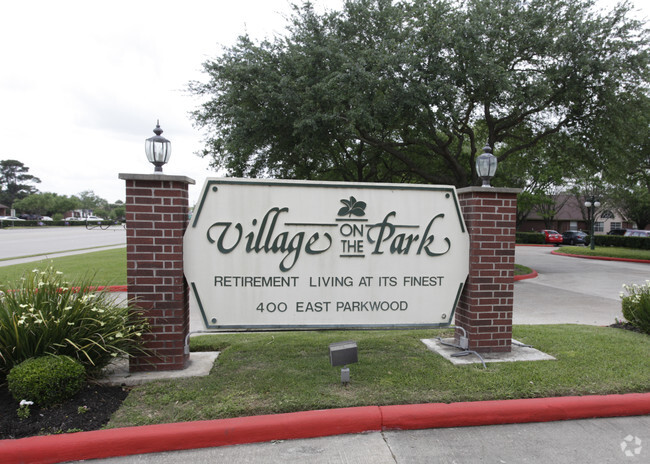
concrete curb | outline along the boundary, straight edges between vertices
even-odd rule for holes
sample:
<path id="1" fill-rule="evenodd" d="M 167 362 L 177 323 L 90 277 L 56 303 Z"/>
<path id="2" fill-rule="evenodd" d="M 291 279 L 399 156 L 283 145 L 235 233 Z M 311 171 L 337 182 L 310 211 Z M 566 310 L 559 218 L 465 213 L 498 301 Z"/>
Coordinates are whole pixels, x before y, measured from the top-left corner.
<path id="1" fill-rule="evenodd" d="M 116 285 L 114 286 L 101 286 L 97 288 L 98 291 L 105 290 L 109 292 L 120 292 L 124 293 L 128 292 L 128 286 L 126 285 Z"/>
<path id="2" fill-rule="evenodd" d="M 529 274 L 523 275 L 515 275 L 514 277 L 514 281 L 518 281 L 535 278 L 538 277 L 538 272 L 534 270 L 533 271 L 533 272 Z"/>
<path id="3" fill-rule="evenodd" d="M 607 257 L 595 256 L 579 255 L 564 253 L 557 251 L 552 251 L 551 254 L 556 255 L 570 257 L 588 259 L 608 261 L 619 261 L 626 262 L 641 263 L 650 264 L 650 260 L 635 259 L 623 258 Z"/>
<path id="4" fill-rule="evenodd" d="M 619 395 L 543 398 L 457 403 L 446 404 L 442 403 L 413 405 L 373 406 L 280 414 L 217 420 L 143 426 L 56 435 L 42 436 L 0 441 L 0 454 L 6 464 L 22 463 L 48 464 L 66 461 L 103 458 L 148 453 L 303 438 L 308 438 L 373 431 L 435 428 L 569 420 L 604 417 L 618 417 L 650 414 L 650 392 Z"/>

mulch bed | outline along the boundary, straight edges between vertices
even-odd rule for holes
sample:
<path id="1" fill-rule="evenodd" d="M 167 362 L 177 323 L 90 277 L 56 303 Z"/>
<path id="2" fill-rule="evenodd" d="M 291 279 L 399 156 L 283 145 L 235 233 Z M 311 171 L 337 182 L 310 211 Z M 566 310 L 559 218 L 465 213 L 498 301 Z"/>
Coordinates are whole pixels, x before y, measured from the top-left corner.
<path id="1" fill-rule="evenodd" d="M 608 327 L 616 328 L 633 331 L 633 332 L 642 333 L 640 329 L 634 326 L 628 322 L 618 322 L 616 323 L 611 325 Z"/>
<path id="2" fill-rule="evenodd" d="M 0 387 L 0 439 L 12 439 L 38 435 L 97 430 L 103 427 L 109 420 L 111 416 L 120 406 L 128 394 L 128 390 L 118 387 L 108 387 L 88 384 L 76 396 L 60 405 L 47 408 L 40 408 L 35 405 L 30 406 L 30 416 L 25 419 L 20 419 L 16 412 L 19 406 L 7 390 L 6 385 Z"/>

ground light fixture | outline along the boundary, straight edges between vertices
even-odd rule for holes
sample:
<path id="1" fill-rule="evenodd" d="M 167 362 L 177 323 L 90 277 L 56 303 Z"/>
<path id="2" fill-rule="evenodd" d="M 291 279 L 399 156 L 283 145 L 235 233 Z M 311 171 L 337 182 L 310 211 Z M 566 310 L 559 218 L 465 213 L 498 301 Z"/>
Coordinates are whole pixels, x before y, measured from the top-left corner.
<path id="1" fill-rule="evenodd" d="M 168 162 L 171 154 L 171 142 L 160 134 L 163 133 L 158 120 L 157 124 L 153 131 L 156 135 L 145 140 L 145 150 L 148 161 L 155 166 L 154 173 L 158 172 L 162 173 L 162 166 Z"/>
<path id="2" fill-rule="evenodd" d="M 590 249 L 593 250 L 595 249 L 595 242 L 594 238 L 595 232 L 595 208 L 600 207 L 601 203 L 592 195 L 589 199 L 586 200 L 584 204 L 587 209 L 588 217 L 589 222 L 590 220 Z"/>
<path id="3" fill-rule="evenodd" d="M 358 361 L 358 352 L 357 343 L 354 341 L 345 341 L 329 344 L 329 354 L 330 362 L 333 367 L 338 366 L 344 366 L 341 370 L 341 383 L 346 386 L 350 381 L 350 372 L 347 365 Z"/>
<path id="4" fill-rule="evenodd" d="M 483 149 L 483 153 L 476 158 L 476 170 L 478 175 L 483 181 L 482 187 L 491 187 L 490 180 L 494 177 L 497 167 L 497 158 L 492 153 L 492 149 L 487 142 Z"/>

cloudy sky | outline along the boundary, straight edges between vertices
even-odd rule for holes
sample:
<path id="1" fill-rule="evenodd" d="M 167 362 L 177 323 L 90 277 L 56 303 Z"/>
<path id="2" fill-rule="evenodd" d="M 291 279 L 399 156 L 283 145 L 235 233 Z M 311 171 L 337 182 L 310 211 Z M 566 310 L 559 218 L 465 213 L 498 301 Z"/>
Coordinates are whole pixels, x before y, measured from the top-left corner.
<path id="1" fill-rule="evenodd" d="M 282 33 L 290 12 L 290 0 L 114 0 L 107 2 L 92 0 L 23 0 L 3 3 L 0 16 L 0 159 L 17 159 L 30 168 L 30 173 L 40 178 L 39 191 L 70 195 L 89 190 L 112 202 L 124 198 L 124 182 L 118 179 L 118 173 L 153 173 L 144 153 L 144 140 L 150 136 L 158 118 L 166 137 L 172 141 L 172 156 L 163 173 L 185 175 L 198 181 L 190 191 L 191 201 L 195 200 L 205 177 L 214 173 L 208 170 L 208 161 L 194 154 L 201 148 L 202 134 L 192 126 L 188 114 L 199 103 L 185 91 L 188 81 L 204 79 L 200 69 L 203 61 L 217 55 L 224 46 L 232 45 L 237 36 L 245 32 L 258 39 Z M 318 9 L 338 9 L 344 0 L 312 0 Z M 650 7 L 645 5 L 641 16 L 650 17 Z M 641 6 L 644 0 L 634 0 L 633 4 Z"/>

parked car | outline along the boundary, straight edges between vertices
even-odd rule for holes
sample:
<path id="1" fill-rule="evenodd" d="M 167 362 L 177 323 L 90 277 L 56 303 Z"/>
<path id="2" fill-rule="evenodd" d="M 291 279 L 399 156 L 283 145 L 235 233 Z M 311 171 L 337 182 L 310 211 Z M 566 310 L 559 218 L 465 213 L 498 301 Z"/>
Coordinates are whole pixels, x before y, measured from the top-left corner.
<path id="1" fill-rule="evenodd" d="M 0 220 L 7 221 L 24 221 L 24 219 L 19 218 L 15 216 L 2 216 L 4 217 L 0 217 Z"/>
<path id="2" fill-rule="evenodd" d="M 625 235 L 625 234 L 628 229 L 612 229 L 606 234 L 610 235 L 614 235 L 621 236 Z"/>
<path id="3" fill-rule="evenodd" d="M 40 219 L 42 221 L 53 221 L 53 219 L 51 217 L 47 216 L 41 216 Z"/>
<path id="4" fill-rule="evenodd" d="M 573 245 L 584 244 L 586 243 L 585 240 L 588 235 L 584 232 L 580 231 L 567 231 L 562 234 L 563 241 L 562 239 L 563 244 Z"/>
<path id="5" fill-rule="evenodd" d="M 550 243 L 555 244 L 556 246 L 562 243 L 563 242 L 563 238 L 561 234 L 554 230 L 542 230 L 543 235 L 544 233 L 545 239 L 545 243 L 549 244 Z"/>
<path id="6" fill-rule="evenodd" d="M 625 236 L 642 237 L 650 237 L 650 230 L 639 230 L 629 229 L 625 232 Z"/>
<path id="7" fill-rule="evenodd" d="M 89 216 L 84 219 L 87 221 L 95 221 L 100 222 L 104 220 L 103 218 L 95 216 Z"/>

